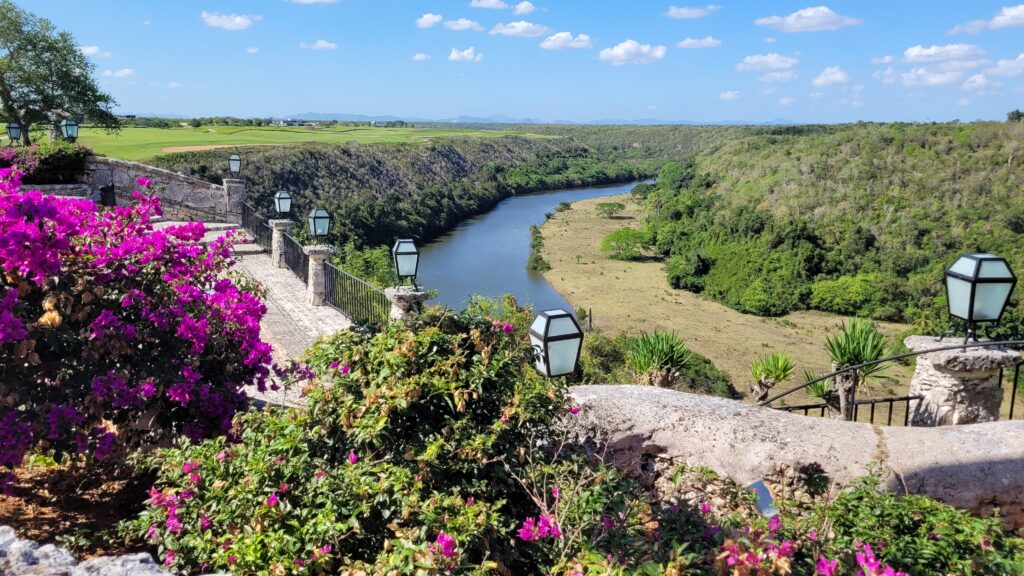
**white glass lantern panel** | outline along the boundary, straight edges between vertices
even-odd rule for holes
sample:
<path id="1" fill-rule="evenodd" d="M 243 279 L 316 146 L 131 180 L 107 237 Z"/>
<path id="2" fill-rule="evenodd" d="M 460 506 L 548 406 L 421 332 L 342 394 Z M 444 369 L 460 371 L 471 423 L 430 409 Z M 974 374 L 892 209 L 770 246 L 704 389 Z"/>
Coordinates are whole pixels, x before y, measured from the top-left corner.
<path id="1" fill-rule="evenodd" d="M 575 369 L 580 340 L 579 338 L 571 338 L 573 339 L 561 340 L 548 343 L 548 358 L 550 365 L 550 372 L 552 376 L 566 375 L 572 373 Z"/>
<path id="2" fill-rule="evenodd" d="M 542 335 L 544 334 L 547 320 L 544 316 L 536 316 L 530 327 L 530 332 L 535 332 Z"/>
<path id="3" fill-rule="evenodd" d="M 1005 262 L 1001 260 L 989 260 L 981 262 L 981 265 L 978 276 L 980 278 L 1004 278 L 1008 279 L 1012 278 L 1012 274 L 1009 268 Z"/>
<path id="4" fill-rule="evenodd" d="M 541 340 L 531 335 L 530 338 L 530 343 L 534 350 L 535 356 L 534 364 L 536 369 L 541 373 L 546 375 L 546 369 L 543 351 L 543 345 Z"/>
<path id="5" fill-rule="evenodd" d="M 326 218 L 320 217 L 314 218 L 314 225 L 315 235 L 320 236 L 326 235 L 328 232 L 329 222 Z"/>
<path id="6" fill-rule="evenodd" d="M 396 257 L 398 273 L 401 276 L 407 277 L 415 275 L 418 256 L 415 254 L 398 254 Z"/>
<path id="7" fill-rule="evenodd" d="M 969 310 L 971 287 L 971 283 L 962 279 L 946 276 L 947 294 L 950 314 L 965 320 L 969 318 Z"/>
<path id="8" fill-rule="evenodd" d="M 949 269 L 948 271 L 974 278 L 978 262 L 970 258 L 960 257 Z"/>
<path id="9" fill-rule="evenodd" d="M 548 337 L 554 337 L 567 335 L 578 334 L 579 332 L 571 317 L 561 317 L 559 318 L 554 318 L 550 320 L 550 326 L 548 332 Z"/>
<path id="10" fill-rule="evenodd" d="M 1010 294 L 1012 285 L 1009 283 L 981 283 L 976 286 L 974 314 L 973 320 L 978 321 L 997 320 Z"/>

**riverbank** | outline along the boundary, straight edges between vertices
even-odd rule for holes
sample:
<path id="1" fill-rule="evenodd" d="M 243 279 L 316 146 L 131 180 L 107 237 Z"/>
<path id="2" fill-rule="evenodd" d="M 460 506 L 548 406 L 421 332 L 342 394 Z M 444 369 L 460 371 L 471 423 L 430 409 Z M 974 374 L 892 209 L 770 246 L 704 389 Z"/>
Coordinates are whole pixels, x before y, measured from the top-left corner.
<path id="1" fill-rule="evenodd" d="M 610 333 L 650 331 L 664 329 L 678 332 L 690 348 L 712 360 L 716 366 L 727 373 L 742 393 L 749 378 L 749 362 L 757 356 L 776 350 L 787 350 L 797 364 L 796 377 L 806 370 L 822 374 L 831 367 L 824 346 L 826 335 L 840 327 L 843 317 L 812 311 L 801 311 L 777 318 L 765 318 L 744 314 L 693 293 L 672 289 L 666 282 L 663 262 L 627 262 L 608 259 L 599 251 L 600 242 L 607 234 L 626 226 L 642 228 L 640 207 L 627 194 L 574 202 L 570 210 L 556 213 L 541 228 L 545 243 L 541 252 L 552 268 L 543 275 L 558 292 L 575 306 L 592 309 L 594 325 Z M 873 392 L 861 396 L 888 396 L 905 391 L 911 372 L 907 367 L 895 366 L 873 381 Z M 597 216 L 596 205 L 602 202 L 622 202 L 627 208 L 613 219 Z M 907 330 L 907 325 L 880 322 L 880 329 L 891 336 Z M 800 392 L 787 399 L 790 405 L 813 401 Z"/>

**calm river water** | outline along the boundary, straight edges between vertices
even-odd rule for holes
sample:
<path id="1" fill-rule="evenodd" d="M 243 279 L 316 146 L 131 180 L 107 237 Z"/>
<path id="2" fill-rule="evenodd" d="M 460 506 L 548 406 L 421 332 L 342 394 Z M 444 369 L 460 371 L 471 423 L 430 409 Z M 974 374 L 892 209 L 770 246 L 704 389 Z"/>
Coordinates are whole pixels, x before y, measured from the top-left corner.
<path id="1" fill-rule="evenodd" d="M 530 251 L 529 226 L 544 223 L 545 213 L 552 212 L 561 201 L 570 202 L 625 193 L 636 183 L 564 189 L 514 196 L 502 201 L 485 214 L 466 220 L 448 234 L 421 248 L 421 257 L 417 282 L 425 288 L 438 290 L 438 296 L 430 303 L 441 303 L 457 310 L 464 308 L 470 296 L 476 294 L 493 297 L 508 293 L 514 295 L 521 305 L 532 304 L 536 310 L 559 308 L 570 310 L 569 305 L 547 282 L 540 273 L 527 271 L 526 264 Z"/>

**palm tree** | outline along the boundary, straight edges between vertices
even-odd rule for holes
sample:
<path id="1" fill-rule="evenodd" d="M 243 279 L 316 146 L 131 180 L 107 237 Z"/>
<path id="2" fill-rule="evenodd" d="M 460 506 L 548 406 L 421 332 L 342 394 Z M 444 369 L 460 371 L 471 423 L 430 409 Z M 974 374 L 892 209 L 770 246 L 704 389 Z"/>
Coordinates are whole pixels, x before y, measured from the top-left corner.
<path id="1" fill-rule="evenodd" d="M 767 399 L 769 391 L 777 384 L 790 378 L 795 366 L 787 352 L 783 351 L 773 353 L 756 358 L 750 365 L 752 379 L 750 390 L 754 401 L 760 403 Z"/>
<path id="2" fill-rule="evenodd" d="M 888 347 L 886 337 L 878 331 L 874 323 L 865 320 L 855 319 L 848 325 L 844 323 L 839 333 L 826 339 L 826 348 L 830 355 L 834 371 L 881 359 L 892 354 L 892 350 Z M 858 385 L 869 377 L 886 369 L 892 362 L 883 362 L 846 371 L 835 376 L 831 384 L 834 394 L 830 411 L 837 417 L 846 420 L 853 420 L 855 399 Z M 833 405 L 838 398 L 838 406 Z"/>

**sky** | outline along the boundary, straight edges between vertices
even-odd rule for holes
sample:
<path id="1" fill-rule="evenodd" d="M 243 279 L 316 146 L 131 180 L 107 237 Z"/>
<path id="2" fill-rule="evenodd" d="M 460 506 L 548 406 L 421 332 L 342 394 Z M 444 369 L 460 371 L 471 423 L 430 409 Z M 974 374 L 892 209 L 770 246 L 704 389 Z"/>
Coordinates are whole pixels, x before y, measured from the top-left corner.
<path id="1" fill-rule="evenodd" d="M 434 119 L 499 115 L 545 121 L 656 120 L 704 122 L 786 120 L 796 122 L 1003 120 L 1010 109 L 1024 108 L 1024 4 L 982 0 L 784 2 L 715 0 L 715 4 L 648 0 L 15 0 L 18 4 L 69 31 L 94 63 L 101 86 L 118 100 L 120 113 L 196 116 L 287 117 L 309 112 L 378 115 Z"/>

